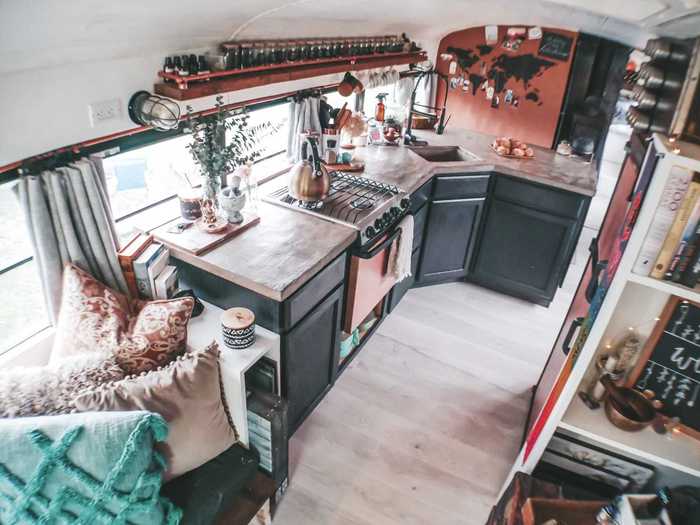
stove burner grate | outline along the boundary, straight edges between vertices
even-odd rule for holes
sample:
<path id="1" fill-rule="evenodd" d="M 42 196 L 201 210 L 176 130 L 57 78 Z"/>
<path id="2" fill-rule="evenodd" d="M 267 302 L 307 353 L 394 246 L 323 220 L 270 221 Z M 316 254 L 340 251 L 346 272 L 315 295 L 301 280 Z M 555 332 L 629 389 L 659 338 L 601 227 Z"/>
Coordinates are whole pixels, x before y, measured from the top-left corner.
<path id="1" fill-rule="evenodd" d="M 387 184 L 339 171 L 334 171 L 329 173 L 331 180 L 331 187 L 328 196 L 322 201 L 310 202 L 312 203 L 298 201 L 290 196 L 286 187 L 280 188 L 268 196 L 277 199 L 285 204 L 305 210 L 316 211 L 322 214 L 348 223 L 355 224 L 368 214 L 376 205 L 393 198 L 400 193 L 396 186 Z"/>

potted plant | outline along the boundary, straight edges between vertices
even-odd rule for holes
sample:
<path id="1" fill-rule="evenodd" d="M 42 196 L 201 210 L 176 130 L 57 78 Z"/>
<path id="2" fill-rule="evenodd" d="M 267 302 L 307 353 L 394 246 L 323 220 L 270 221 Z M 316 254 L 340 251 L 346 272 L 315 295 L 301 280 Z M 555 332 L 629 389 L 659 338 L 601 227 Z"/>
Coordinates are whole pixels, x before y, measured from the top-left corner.
<path id="1" fill-rule="evenodd" d="M 192 135 L 192 141 L 187 147 L 193 159 L 199 167 L 204 178 L 202 185 L 203 200 L 209 200 L 216 206 L 218 195 L 226 176 L 238 167 L 254 161 L 260 157 L 263 149 L 261 143 L 262 139 L 279 130 L 279 126 L 273 126 L 269 121 L 253 126 L 248 125 L 249 115 L 243 110 L 225 110 L 222 96 L 217 96 L 215 105 L 216 111 L 210 115 L 193 117 L 192 107 L 187 106 L 186 131 Z"/>

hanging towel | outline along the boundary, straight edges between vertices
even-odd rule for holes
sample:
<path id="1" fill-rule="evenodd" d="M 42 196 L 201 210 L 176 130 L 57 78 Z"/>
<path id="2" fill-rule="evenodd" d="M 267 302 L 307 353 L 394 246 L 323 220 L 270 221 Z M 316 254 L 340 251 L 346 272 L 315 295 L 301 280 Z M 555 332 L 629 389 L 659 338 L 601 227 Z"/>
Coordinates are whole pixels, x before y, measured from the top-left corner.
<path id="1" fill-rule="evenodd" d="M 301 158 L 301 134 L 309 130 L 320 133 L 322 132 L 319 115 L 320 107 L 320 97 L 307 97 L 299 101 L 290 102 L 289 109 L 289 131 L 287 143 L 287 154 L 292 162 L 298 162 Z"/>
<path id="2" fill-rule="evenodd" d="M 389 256 L 389 272 L 395 275 L 398 283 L 411 276 L 411 262 L 413 247 L 414 217 L 409 214 L 399 223 L 398 228 L 400 232 L 397 242 L 393 244 Z"/>

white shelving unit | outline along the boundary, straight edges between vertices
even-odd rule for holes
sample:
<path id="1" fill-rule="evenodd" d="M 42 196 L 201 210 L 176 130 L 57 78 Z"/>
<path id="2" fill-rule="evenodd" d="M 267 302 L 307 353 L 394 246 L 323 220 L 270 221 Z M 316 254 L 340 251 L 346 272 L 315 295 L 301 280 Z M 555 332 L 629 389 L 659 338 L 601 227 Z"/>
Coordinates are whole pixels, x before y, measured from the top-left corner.
<path id="1" fill-rule="evenodd" d="M 669 435 L 659 435 L 649 427 L 639 432 L 630 432 L 624 431 L 613 425 L 606 418 L 602 408 L 593 411 L 586 407 L 579 398 L 575 397 L 571 403 L 564 417 L 559 423 L 559 427 L 630 454 L 652 463 L 663 465 L 700 478 L 700 443 L 695 439 L 680 433 L 673 433 Z"/>
<path id="2" fill-rule="evenodd" d="M 603 410 L 589 410 L 579 399 L 576 393 L 586 385 L 587 372 L 594 366 L 594 360 L 613 334 L 636 322 L 651 319 L 660 314 L 664 304 L 672 295 L 700 303 L 700 290 L 688 288 L 678 284 L 636 274 L 632 270 L 653 219 L 672 166 L 681 166 L 700 173 L 700 146 L 678 142 L 670 143 L 665 136 L 655 135 L 653 140 L 656 151 L 660 156 L 633 230 L 615 275 L 579 356 L 563 389 L 527 459 L 523 446 L 503 487 L 504 490 L 517 471 L 533 472 L 555 431 L 559 428 L 649 461 L 700 478 L 700 441 L 681 434 L 675 434 L 672 439 L 657 434 L 649 428 L 639 432 L 625 432 L 612 425 L 607 419 Z"/>
<path id="3" fill-rule="evenodd" d="M 248 448 L 249 441 L 247 417 L 247 404 L 245 380 L 245 372 L 263 356 L 267 356 L 278 363 L 278 377 L 280 368 L 279 364 L 280 336 L 258 325 L 255 327 L 256 338 L 255 342 L 251 347 L 244 350 L 232 350 L 226 347 L 223 343 L 222 333 L 220 320 L 223 310 L 214 305 L 204 302 L 205 308 L 203 313 L 189 322 L 188 327 L 188 346 L 195 349 L 203 349 L 216 339 L 220 349 L 220 363 L 225 397 L 241 443 Z"/>

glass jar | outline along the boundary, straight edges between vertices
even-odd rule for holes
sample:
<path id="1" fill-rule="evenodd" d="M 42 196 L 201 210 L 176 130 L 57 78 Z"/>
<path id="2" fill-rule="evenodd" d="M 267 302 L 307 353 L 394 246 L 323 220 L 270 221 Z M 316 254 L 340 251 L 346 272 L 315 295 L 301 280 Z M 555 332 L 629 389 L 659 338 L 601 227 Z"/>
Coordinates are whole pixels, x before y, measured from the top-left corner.
<path id="1" fill-rule="evenodd" d="M 287 48 L 287 60 L 291 62 L 295 62 L 299 60 L 298 42 L 294 41 L 290 41 Z"/>
<path id="2" fill-rule="evenodd" d="M 303 61 L 308 60 L 310 51 L 308 41 L 299 41 L 298 44 L 299 53 L 299 57 L 300 61 Z"/>
<path id="3" fill-rule="evenodd" d="M 276 63 L 276 44 L 273 42 L 267 42 L 265 45 L 265 61 L 267 65 L 274 64 Z"/>
<path id="4" fill-rule="evenodd" d="M 275 64 L 282 64 L 286 62 L 286 42 L 278 42 L 275 48 Z"/>
<path id="5" fill-rule="evenodd" d="M 252 44 L 248 43 L 242 43 L 240 46 L 240 68 L 247 68 L 251 67 L 252 63 L 251 64 L 252 56 Z"/>
<path id="6" fill-rule="evenodd" d="M 310 58 L 312 59 L 316 59 L 320 58 L 320 44 L 318 40 L 314 40 L 310 42 Z"/>

